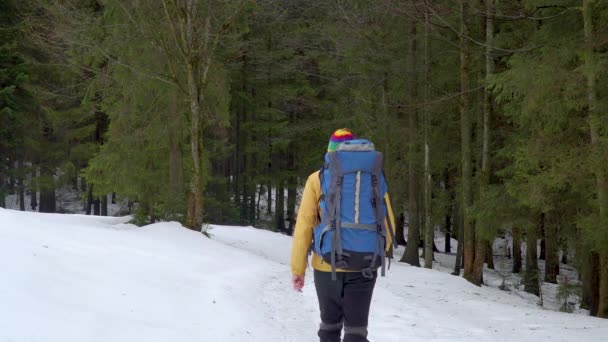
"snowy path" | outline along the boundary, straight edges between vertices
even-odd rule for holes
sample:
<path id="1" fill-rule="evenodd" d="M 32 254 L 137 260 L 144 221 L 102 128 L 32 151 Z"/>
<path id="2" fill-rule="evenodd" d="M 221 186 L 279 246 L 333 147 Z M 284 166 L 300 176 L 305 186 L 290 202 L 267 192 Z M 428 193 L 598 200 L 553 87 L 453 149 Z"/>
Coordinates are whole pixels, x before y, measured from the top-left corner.
<path id="1" fill-rule="evenodd" d="M 412 267 L 394 262 L 386 278 L 379 278 L 374 296 L 370 321 L 370 340 L 375 341 L 534 341 L 608 341 L 608 321 L 594 318 L 539 309 L 536 305 L 515 294 L 485 287 L 474 287 L 463 279 L 440 272 Z M 289 237 L 252 228 L 216 226 L 211 232 L 215 240 L 276 262 L 288 268 L 291 242 Z M 303 295 L 316 305 L 314 286 L 311 282 L 313 272 L 309 272 Z M 318 312 L 315 308 L 312 319 L 318 322 Z M 283 292 L 291 290 L 287 287 L 277 289 Z M 314 341 L 314 339 L 296 339 L 295 341 Z"/>
<path id="2" fill-rule="evenodd" d="M 198 233 L 187 230 L 174 223 L 162 223 L 140 228 L 125 224 L 125 218 L 106 218 L 75 215 L 57 215 L 26 213 L 0 209 L 0 342 L 163 341 L 212 341 L 307 342 L 316 340 L 318 312 L 311 272 L 302 294 L 290 289 L 289 261 L 290 237 L 250 228 L 214 226 L 211 241 Z M 439 272 L 394 263 L 388 277 L 379 279 L 374 297 L 370 325 L 370 340 L 374 342 L 423 341 L 608 341 L 608 321 L 577 315 L 571 315 L 539 309 L 531 302 L 512 294 L 489 288 L 471 286 L 462 279 Z"/>

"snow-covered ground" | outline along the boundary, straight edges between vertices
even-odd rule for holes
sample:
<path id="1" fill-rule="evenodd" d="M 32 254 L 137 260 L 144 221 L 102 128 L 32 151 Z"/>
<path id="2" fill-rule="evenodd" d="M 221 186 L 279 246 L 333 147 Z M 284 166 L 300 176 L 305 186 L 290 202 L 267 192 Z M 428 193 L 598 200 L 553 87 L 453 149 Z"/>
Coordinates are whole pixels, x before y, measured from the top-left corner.
<path id="1" fill-rule="evenodd" d="M 290 286 L 289 261 L 290 237 L 252 228 L 212 226 L 212 240 L 174 223 L 159 223 L 140 228 L 126 223 L 127 218 L 31 213 L 0 209 L 0 342 L 59 341 L 63 342 L 82 341 L 211 341 L 308 342 L 316 340 L 318 311 L 311 274 L 302 293 L 294 292 Z M 379 279 L 374 296 L 370 322 L 370 340 L 374 342 L 414 341 L 608 341 L 608 320 L 541 309 L 534 300 L 514 292 L 504 292 L 491 287 L 474 287 L 461 278 L 443 272 L 394 263 L 387 277 Z"/>

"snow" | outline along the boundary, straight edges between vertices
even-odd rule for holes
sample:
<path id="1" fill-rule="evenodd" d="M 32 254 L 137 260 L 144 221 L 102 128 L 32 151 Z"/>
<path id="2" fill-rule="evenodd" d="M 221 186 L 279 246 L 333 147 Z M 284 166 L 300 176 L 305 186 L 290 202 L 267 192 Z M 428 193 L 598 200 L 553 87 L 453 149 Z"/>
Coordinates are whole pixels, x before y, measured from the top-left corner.
<path id="1" fill-rule="evenodd" d="M 303 293 L 294 292 L 290 287 L 289 260 L 291 237 L 249 227 L 212 226 L 209 239 L 176 223 L 158 223 L 140 228 L 127 223 L 128 218 L 34 213 L 0 209 L 0 341 L 60 341 L 64 342 L 89 341 L 212 341 L 307 342 L 317 340 L 318 309 L 310 270 Z M 539 308 L 533 299 L 511 292 L 500 291 L 492 287 L 475 287 L 462 279 L 437 270 L 428 270 L 394 262 L 387 277 L 378 279 L 372 306 L 369 340 L 375 342 L 415 341 L 607 341 L 608 321 L 581 315 L 567 314 Z"/>

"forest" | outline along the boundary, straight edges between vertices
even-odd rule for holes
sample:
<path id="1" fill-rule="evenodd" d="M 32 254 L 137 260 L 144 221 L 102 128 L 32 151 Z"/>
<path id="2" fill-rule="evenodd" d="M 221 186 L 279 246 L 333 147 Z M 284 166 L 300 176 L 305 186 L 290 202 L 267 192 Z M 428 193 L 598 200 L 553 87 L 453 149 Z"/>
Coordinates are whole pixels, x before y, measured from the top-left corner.
<path id="1" fill-rule="evenodd" d="M 581 287 L 581 306 L 593 316 L 608 318 L 608 41 L 608 2 L 600 0 L 37 0 L 0 0 L 0 207 L 8 207 L 7 198 L 15 198 L 21 211 L 64 212 L 57 200 L 66 191 L 76 192 L 83 204 L 82 213 L 107 216 L 111 202 L 127 203 L 124 211 L 139 225 L 157 221 L 177 221 L 197 231 L 207 223 L 246 225 L 292 234 L 300 191 L 308 175 L 322 166 L 328 138 L 336 128 L 348 127 L 358 136 L 369 138 L 385 156 L 385 168 L 394 209 L 400 218 L 397 237 L 407 250 L 400 261 L 421 267 L 418 245 L 441 234 L 458 241 L 455 272 L 477 286 L 483 283 L 483 267 L 494 268 L 492 244 L 497 237 L 512 238 L 513 273 L 522 273 L 526 292 L 538 295 L 541 282 L 558 283 L 561 263 L 576 266 Z M 432 268 L 434 245 L 426 242 L 422 266 Z M 538 254 L 545 262 L 544 272 L 538 266 Z"/>

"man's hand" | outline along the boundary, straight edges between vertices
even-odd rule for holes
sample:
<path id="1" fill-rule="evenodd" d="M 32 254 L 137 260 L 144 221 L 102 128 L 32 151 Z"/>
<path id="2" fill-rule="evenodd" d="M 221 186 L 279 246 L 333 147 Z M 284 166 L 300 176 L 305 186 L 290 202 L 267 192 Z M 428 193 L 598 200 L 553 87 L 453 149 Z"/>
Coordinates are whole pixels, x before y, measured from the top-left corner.
<path id="1" fill-rule="evenodd" d="M 292 278 L 292 285 L 295 291 L 301 292 L 303 287 L 304 287 L 304 276 L 293 275 Z"/>

